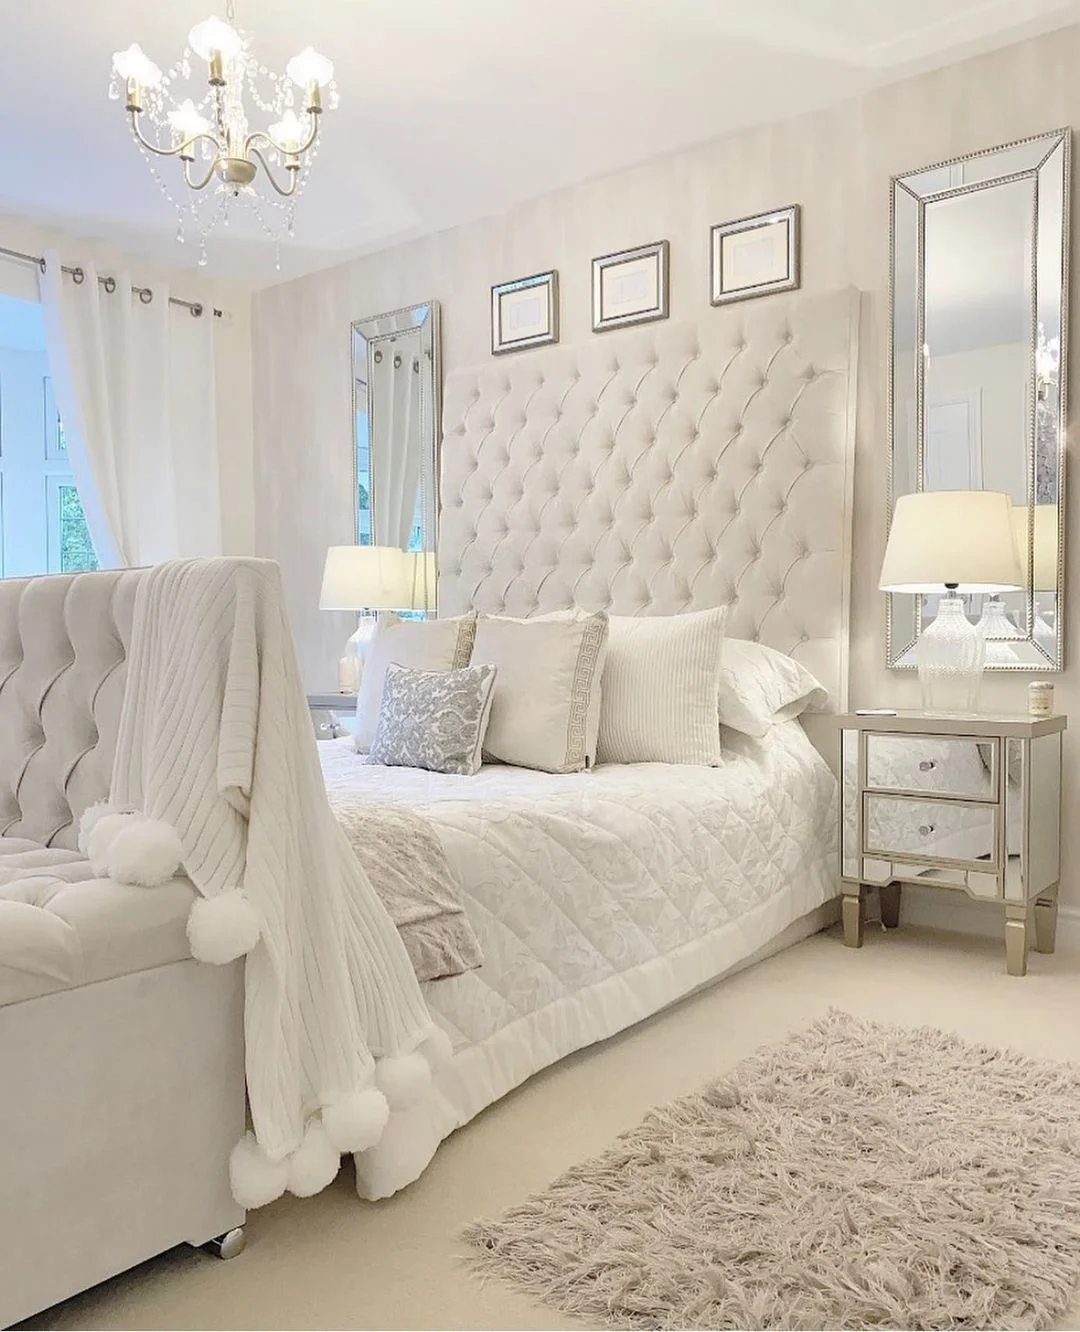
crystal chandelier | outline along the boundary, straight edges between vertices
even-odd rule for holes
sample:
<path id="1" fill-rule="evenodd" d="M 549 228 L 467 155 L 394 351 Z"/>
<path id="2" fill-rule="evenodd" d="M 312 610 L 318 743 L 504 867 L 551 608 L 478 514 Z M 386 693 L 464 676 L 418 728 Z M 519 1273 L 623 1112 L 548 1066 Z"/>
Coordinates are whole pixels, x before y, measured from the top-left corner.
<path id="1" fill-rule="evenodd" d="M 228 226 L 230 208 L 235 201 L 250 207 L 263 231 L 277 242 L 283 232 L 292 235 L 295 204 L 303 190 L 318 149 L 319 124 L 324 108 L 335 109 L 339 100 L 331 61 L 309 47 L 290 60 L 282 77 L 255 60 L 248 35 L 234 26 L 233 0 L 226 0 L 226 19 L 211 17 L 193 27 L 180 59 L 164 73 L 136 44 L 114 54 L 109 96 L 115 100 L 125 94 L 131 134 L 167 201 L 177 210 L 177 240 L 183 243 L 187 226 L 199 236 L 199 265 L 206 264 L 206 236 L 217 224 Z M 161 158 L 178 158 L 189 193 L 177 199 L 157 166 Z M 268 119 L 278 118 L 264 129 L 250 127 L 244 96 Z M 256 184 L 268 183 L 270 190 L 257 191 Z"/>

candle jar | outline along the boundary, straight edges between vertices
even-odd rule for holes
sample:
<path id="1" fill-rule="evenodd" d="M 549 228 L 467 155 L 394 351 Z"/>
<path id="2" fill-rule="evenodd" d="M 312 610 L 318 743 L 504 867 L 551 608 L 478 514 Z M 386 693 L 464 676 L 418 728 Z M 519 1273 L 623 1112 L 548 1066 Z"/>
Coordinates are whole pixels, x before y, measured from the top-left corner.
<path id="1" fill-rule="evenodd" d="M 1028 712 L 1031 717 L 1047 717 L 1052 715 L 1053 709 L 1054 685 L 1046 681 L 1032 681 L 1028 687 Z"/>

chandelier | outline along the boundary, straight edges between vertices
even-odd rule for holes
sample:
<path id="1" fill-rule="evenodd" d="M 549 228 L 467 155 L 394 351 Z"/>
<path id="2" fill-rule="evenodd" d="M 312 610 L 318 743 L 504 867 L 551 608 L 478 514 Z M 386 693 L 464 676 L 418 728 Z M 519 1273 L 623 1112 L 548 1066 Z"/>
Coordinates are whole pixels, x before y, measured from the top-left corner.
<path id="1" fill-rule="evenodd" d="M 251 209 L 263 231 L 278 243 L 283 232 L 292 235 L 295 204 L 302 193 L 318 150 L 319 123 L 325 107 L 334 110 L 339 102 L 331 61 L 309 47 L 290 59 L 282 77 L 255 60 L 249 35 L 234 26 L 234 0 L 226 0 L 226 18 L 211 17 L 193 27 L 181 57 L 164 72 L 135 44 L 114 55 L 109 94 L 114 101 L 125 95 L 131 133 L 161 190 L 177 214 L 177 240 L 183 243 L 188 226 L 199 236 L 199 265 L 206 264 L 206 236 L 217 224 L 228 226 L 231 207 L 237 202 Z M 178 160 L 188 190 L 177 199 L 157 163 L 166 157 Z M 251 128 L 244 97 L 268 120 L 275 119 L 264 128 Z"/>

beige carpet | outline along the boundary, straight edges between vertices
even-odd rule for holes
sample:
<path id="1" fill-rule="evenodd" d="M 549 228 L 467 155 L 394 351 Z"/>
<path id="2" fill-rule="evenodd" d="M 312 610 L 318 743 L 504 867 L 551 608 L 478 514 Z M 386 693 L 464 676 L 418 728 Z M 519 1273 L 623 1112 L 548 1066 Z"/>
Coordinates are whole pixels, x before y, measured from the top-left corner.
<path id="1" fill-rule="evenodd" d="M 471 1221 L 514 1205 L 578 1161 L 598 1154 L 656 1105 L 690 1093 L 736 1063 L 835 1007 L 876 1020 L 947 1028 L 970 1040 L 1011 1046 L 1037 1057 L 1080 1061 L 1080 956 L 1032 956 L 1026 979 L 1006 976 L 1002 944 L 907 929 L 886 935 L 871 929 L 862 951 L 845 950 L 835 934 L 820 935 L 684 1003 L 597 1049 L 576 1056 L 532 1080 L 450 1138 L 420 1181 L 396 1198 L 375 1206 L 357 1201 L 347 1169 L 326 1193 L 307 1200 L 285 1198 L 248 1218 L 249 1250 L 230 1263 L 180 1248 L 32 1320 L 38 1328 L 193 1329 L 539 1329 L 579 1325 L 500 1281 L 480 1285 L 464 1264 L 460 1231 Z M 1080 1329 L 1080 1301 L 1057 1325 Z"/>
<path id="2" fill-rule="evenodd" d="M 1080 1069 L 964 1041 L 936 1029 L 887 1026 L 834 1011 L 781 1044 L 767 1047 L 694 1094 L 653 1111 L 602 1155 L 573 1167 L 545 1190 L 497 1217 L 470 1225 L 464 1237 L 478 1250 L 472 1263 L 480 1273 L 513 1281 L 564 1314 L 617 1327 L 710 1329 L 1041 1328 L 1065 1312 L 1080 1272 Z"/>

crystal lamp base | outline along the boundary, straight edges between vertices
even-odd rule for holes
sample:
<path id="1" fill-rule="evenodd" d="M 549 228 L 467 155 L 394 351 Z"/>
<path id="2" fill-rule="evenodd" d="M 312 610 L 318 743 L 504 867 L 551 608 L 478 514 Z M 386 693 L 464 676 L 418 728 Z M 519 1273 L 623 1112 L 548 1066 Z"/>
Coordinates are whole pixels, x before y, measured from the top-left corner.
<path id="1" fill-rule="evenodd" d="M 966 617 L 963 598 L 948 595 L 940 600 L 936 618 L 922 630 L 918 643 L 917 668 L 922 694 L 923 711 L 935 713 L 972 713 L 978 710 L 980 687 L 987 646 L 982 634 Z"/>

